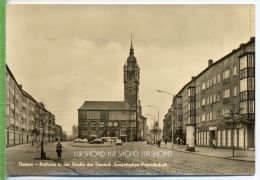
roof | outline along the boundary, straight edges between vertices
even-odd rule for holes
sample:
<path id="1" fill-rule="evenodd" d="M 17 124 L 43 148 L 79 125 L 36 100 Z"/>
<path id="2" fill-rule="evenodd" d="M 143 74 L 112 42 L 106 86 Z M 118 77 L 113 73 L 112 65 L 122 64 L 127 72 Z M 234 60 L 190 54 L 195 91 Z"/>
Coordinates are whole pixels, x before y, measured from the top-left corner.
<path id="1" fill-rule="evenodd" d="M 84 104 L 77 110 L 129 110 L 130 106 L 127 102 L 121 101 L 85 101 Z"/>

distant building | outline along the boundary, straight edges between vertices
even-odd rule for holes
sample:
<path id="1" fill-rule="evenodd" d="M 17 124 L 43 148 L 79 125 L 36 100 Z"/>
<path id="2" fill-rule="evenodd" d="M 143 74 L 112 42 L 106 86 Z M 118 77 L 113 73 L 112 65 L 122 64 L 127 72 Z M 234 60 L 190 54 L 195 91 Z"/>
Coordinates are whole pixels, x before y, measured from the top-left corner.
<path id="1" fill-rule="evenodd" d="M 72 139 L 77 139 L 78 137 L 78 126 L 76 126 L 75 123 L 72 127 Z"/>
<path id="2" fill-rule="evenodd" d="M 62 141 L 62 126 L 55 124 L 56 128 L 55 126 L 55 140 L 58 141 Z"/>
<path id="3" fill-rule="evenodd" d="M 194 142 L 189 142 L 190 139 L 194 139 L 199 146 L 211 146 L 211 139 L 216 139 L 217 146 L 227 148 L 232 146 L 232 139 L 234 139 L 234 147 L 241 149 L 255 148 L 255 63 L 255 39 L 253 36 L 248 43 L 242 44 L 224 57 L 214 63 L 212 59 L 208 61 L 208 67 L 195 77 L 195 76 L 175 95 L 173 103 L 174 112 L 173 110 L 173 139 L 182 138 L 188 144 Z M 218 124 L 219 120 L 228 113 L 229 113 L 231 108 L 242 109 L 241 114 L 251 122 L 239 126 L 235 126 L 233 135 L 231 129 L 222 129 Z M 170 109 L 165 116 L 164 121 L 164 136 L 172 137 L 172 121 L 171 117 L 172 113 Z"/>
<path id="4" fill-rule="evenodd" d="M 139 98 L 140 71 L 137 61 L 134 55 L 134 49 L 131 41 L 130 54 L 123 68 L 124 76 L 124 101 L 85 101 L 83 105 L 78 109 L 78 138 L 86 138 L 90 139 L 99 138 L 104 136 L 117 137 L 127 141 L 139 140 L 146 139 L 146 118 L 142 114 L 141 109 L 142 111 L 141 104 Z"/>

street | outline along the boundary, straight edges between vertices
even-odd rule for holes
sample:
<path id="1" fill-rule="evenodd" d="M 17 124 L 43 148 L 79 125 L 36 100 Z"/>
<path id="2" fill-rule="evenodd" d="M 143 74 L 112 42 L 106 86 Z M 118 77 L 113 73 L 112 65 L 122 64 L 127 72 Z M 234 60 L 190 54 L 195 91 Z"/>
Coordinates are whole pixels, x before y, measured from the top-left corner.
<path id="1" fill-rule="evenodd" d="M 70 142 L 62 142 L 63 147 L 62 159 L 58 161 L 55 150 L 55 143 L 48 143 L 44 144 L 44 151 L 46 151 L 49 160 L 39 160 L 40 152 L 36 153 L 30 153 L 26 152 L 26 147 L 29 147 L 29 144 L 8 148 L 6 152 L 6 170 L 8 175 L 125 175 L 129 176 L 140 175 L 214 175 L 253 175 L 255 172 L 255 162 L 239 161 L 212 157 L 202 156 L 197 154 L 180 152 L 171 149 L 159 148 L 156 146 L 146 144 L 146 142 L 127 142 L 120 146 L 115 146 L 114 142 L 112 145 L 106 141 L 105 146 L 96 145 L 88 146 L 89 145 L 84 143 L 85 147 L 77 147 L 69 145 Z M 76 145 L 80 145 L 82 143 L 75 143 Z M 28 165 L 33 165 L 29 167 Z"/>

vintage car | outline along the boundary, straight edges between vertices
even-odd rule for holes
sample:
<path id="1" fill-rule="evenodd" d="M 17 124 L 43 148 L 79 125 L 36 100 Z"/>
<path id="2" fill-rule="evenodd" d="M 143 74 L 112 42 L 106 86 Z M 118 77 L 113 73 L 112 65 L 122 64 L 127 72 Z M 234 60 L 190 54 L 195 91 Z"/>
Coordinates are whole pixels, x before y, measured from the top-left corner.
<path id="1" fill-rule="evenodd" d="M 96 139 L 92 141 L 90 141 L 90 144 L 105 144 L 103 143 L 105 142 L 100 139 Z"/>
<path id="2" fill-rule="evenodd" d="M 122 147 L 123 143 L 121 139 L 117 139 L 115 143 L 117 145 L 115 146 L 120 145 L 121 145 Z"/>

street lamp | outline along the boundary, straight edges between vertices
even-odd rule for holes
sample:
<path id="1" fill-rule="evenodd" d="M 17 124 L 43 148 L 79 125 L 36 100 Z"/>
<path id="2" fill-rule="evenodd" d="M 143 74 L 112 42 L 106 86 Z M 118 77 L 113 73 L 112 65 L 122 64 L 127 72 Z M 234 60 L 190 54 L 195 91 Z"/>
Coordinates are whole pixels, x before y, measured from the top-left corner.
<path id="1" fill-rule="evenodd" d="M 155 141 L 155 116 L 154 116 L 150 114 L 146 114 L 154 117 L 154 143 Z"/>
<path id="2" fill-rule="evenodd" d="M 174 95 L 173 95 L 170 93 L 164 91 L 158 90 L 156 91 L 158 92 L 162 92 L 168 94 L 172 96 L 172 101 L 171 110 L 171 114 L 172 128 L 172 149 L 173 147 L 173 141 L 174 143 L 173 136 L 173 124 L 174 126 L 173 120 L 174 122 L 173 117 L 173 107 L 174 99 Z"/>
<path id="3" fill-rule="evenodd" d="M 159 108 L 156 107 L 151 105 L 147 105 L 150 107 L 156 108 L 158 111 L 158 127 L 159 137 L 160 139 L 160 135 L 159 128 L 160 130 L 159 117 Z"/>

